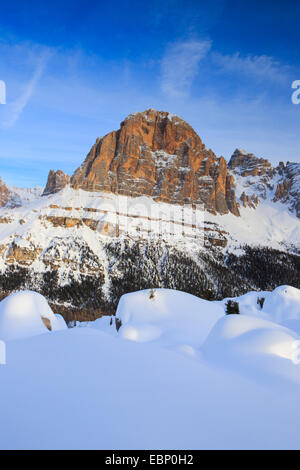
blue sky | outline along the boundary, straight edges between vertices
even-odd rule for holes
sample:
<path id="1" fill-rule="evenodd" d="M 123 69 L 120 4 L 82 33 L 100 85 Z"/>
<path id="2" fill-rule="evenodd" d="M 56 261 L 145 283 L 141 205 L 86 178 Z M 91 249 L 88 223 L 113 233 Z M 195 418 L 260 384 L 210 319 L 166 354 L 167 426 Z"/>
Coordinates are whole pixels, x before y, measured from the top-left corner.
<path id="1" fill-rule="evenodd" d="M 50 168 L 63 170 L 71 174 L 82 162 L 97 137 L 119 127 L 119 123 L 131 112 L 153 108 L 177 114 L 191 124 L 207 146 L 219 156 L 223 155 L 228 159 L 238 146 L 276 163 L 281 160 L 300 161 L 300 106 L 291 103 L 292 81 L 300 79 L 299 47 L 300 41 L 300 3 L 295 1 L 215 0 L 210 1 L 117 1 L 33 1 L 0 3 L 0 79 L 5 81 L 7 89 L 7 105 L 0 105 L 0 175 L 7 183 L 22 186 L 44 185 Z"/>

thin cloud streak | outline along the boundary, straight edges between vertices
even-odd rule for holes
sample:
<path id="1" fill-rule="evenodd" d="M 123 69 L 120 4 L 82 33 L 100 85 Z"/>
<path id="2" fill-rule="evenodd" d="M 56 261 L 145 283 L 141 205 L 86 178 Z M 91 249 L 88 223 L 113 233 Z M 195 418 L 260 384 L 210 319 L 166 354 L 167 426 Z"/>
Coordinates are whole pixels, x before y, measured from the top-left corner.
<path id="1" fill-rule="evenodd" d="M 239 73 L 242 73 L 260 79 L 267 79 L 276 82 L 283 82 L 287 77 L 287 67 L 281 64 L 272 57 L 267 55 L 253 56 L 249 55 L 243 58 L 238 51 L 232 55 L 223 55 L 217 52 L 211 54 L 213 62 L 224 71 Z"/>
<path id="2" fill-rule="evenodd" d="M 211 46 L 211 41 L 205 40 L 190 40 L 171 44 L 167 50 L 161 62 L 161 89 L 166 95 L 173 96 L 186 96 L 188 93 L 191 85 L 198 72 L 198 67 L 200 60 L 204 58 L 208 52 Z"/>
<path id="3" fill-rule="evenodd" d="M 16 100 L 12 102 L 7 104 L 5 108 L 5 113 L 4 120 L 0 124 L 2 128 L 10 128 L 14 126 L 17 121 L 33 95 L 38 82 L 44 70 L 49 54 L 45 54 L 39 59 L 32 77 L 26 86 L 24 91 Z"/>

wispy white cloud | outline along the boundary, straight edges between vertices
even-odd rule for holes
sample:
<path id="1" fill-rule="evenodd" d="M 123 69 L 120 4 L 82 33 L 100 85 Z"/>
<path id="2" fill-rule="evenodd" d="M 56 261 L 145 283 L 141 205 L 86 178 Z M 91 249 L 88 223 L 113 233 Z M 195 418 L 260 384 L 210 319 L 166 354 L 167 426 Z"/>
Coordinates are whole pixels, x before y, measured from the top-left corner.
<path id="1" fill-rule="evenodd" d="M 198 72 L 199 61 L 205 57 L 211 46 L 211 42 L 208 40 L 188 40 L 171 44 L 167 49 L 165 54 L 161 62 L 161 88 L 164 93 L 171 96 L 183 96 L 187 94 L 192 83 Z"/>
<path id="2" fill-rule="evenodd" d="M 223 70 L 226 71 L 236 73 L 240 73 L 260 79 L 268 79 L 277 82 L 281 82 L 285 80 L 287 76 L 287 66 L 282 65 L 281 63 L 270 56 L 265 55 L 253 56 L 250 55 L 242 57 L 238 51 L 232 55 L 223 55 L 215 51 L 211 56 L 214 63 Z"/>
<path id="3" fill-rule="evenodd" d="M 49 56 L 49 52 L 47 52 L 38 57 L 33 74 L 31 78 L 26 84 L 24 88 L 22 93 L 13 101 L 6 104 L 4 110 L 3 117 L 0 122 L 0 126 L 3 128 L 12 128 L 19 118 L 28 103 L 33 95 L 38 82 L 42 74 Z"/>

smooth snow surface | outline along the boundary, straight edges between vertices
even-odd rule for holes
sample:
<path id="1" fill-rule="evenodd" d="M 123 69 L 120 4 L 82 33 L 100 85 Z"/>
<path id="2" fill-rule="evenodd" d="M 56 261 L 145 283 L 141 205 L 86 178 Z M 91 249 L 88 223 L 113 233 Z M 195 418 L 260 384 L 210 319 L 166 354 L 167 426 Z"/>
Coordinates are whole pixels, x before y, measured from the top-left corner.
<path id="1" fill-rule="evenodd" d="M 60 330 L 67 329 L 67 325 L 62 315 L 59 314 L 55 314 L 57 321 L 55 325 L 55 330 Z"/>
<path id="2" fill-rule="evenodd" d="M 49 332 L 41 317 L 49 320 L 52 331 L 60 330 L 67 327 L 62 317 L 55 316 L 44 297 L 36 292 L 28 291 L 20 291 L 10 295 L 0 302 L 0 339 L 6 341 L 21 338 L 33 336 Z"/>
<path id="3" fill-rule="evenodd" d="M 94 321 L 90 321 L 78 322 L 77 326 L 82 327 L 86 327 L 98 330 L 110 335 L 115 336 L 117 336 L 117 331 L 115 321 L 116 317 L 114 316 L 104 316 L 99 318 Z"/>
<path id="4" fill-rule="evenodd" d="M 267 295 L 264 303 L 263 310 L 268 313 L 272 317 L 275 322 L 280 323 L 284 323 L 290 320 L 295 320 L 300 321 L 300 290 L 296 288 L 289 286 L 280 286 L 271 293 Z"/>
<path id="5" fill-rule="evenodd" d="M 295 343 L 300 337 L 293 331 L 271 322 L 249 315 L 237 315 L 233 314 L 224 316 L 215 326 L 208 337 L 202 348 L 205 357 L 223 367 L 232 368 L 236 370 L 241 374 L 256 379 L 260 376 L 270 384 L 273 382 L 279 387 L 287 385 L 282 380 L 283 378 L 289 381 L 290 386 L 300 386 L 300 366 L 293 363 L 295 356 Z"/>
<path id="6" fill-rule="evenodd" d="M 26 292 L 8 297 L 9 308 L 3 308 L 4 300 L 0 305 L 0 313 L 10 318 L 11 330 L 19 329 L 19 315 L 23 318 L 22 331 L 27 320 L 29 337 L 7 342 L 7 364 L 0 367 L 0 449 L 300 449 L 299 429 L 300 419 L 300 364 L 294 360 L 295 346 L 300 338 L 296 332 L 274 321 L 286 319 L 284 307 L 294 319 L 299 313 L 299 290 L 283 286 L 271 292 L 251 292 L 238 299 L 241 306 L 241 315 L 224 315 L 224 302 L 207 302 L 185 293 L 164 289 L 155 289 L 154 298 L 150 300 L 150 289 L 123 296 L 118 306 L 118 314 L 123 326 L 116 332 L 114 318 L 104 317 L 92 322 L 84 322 L 73 328 L 33 336 L 35 321 L 41 312 L 49 314 L 42 296 Z M 257 296 L 266 297 L 266 312 L 257 305 Z"/>

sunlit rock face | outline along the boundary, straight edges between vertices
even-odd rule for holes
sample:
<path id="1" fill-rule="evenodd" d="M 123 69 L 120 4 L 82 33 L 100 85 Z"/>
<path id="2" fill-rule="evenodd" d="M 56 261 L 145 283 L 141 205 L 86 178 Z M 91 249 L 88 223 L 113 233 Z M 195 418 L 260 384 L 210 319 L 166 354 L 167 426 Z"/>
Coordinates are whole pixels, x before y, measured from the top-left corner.
<path id="1" fill-rule="evenodd" d="M 228 168 L 237 172 L 242 176 L 246 176 L 253 175 L 251 176 L 273 175 L 274 171 L 272 167 L 270 162 L 266 159 L 257 157 L 252 154 L 245 151 L 241 149 L 236 149 L 231 158 L 228 164 Z"/>
<path id="2" fill-rule="evenodd" d="M 44 196 L 51 194 L 54 194 L 61 190 L 68 184 L 70 180 L 70 176 L 66 174 L 61 170 L 56 171 L 52 170 L 49 171 L 47 182 L 44 190 L 43 195 Z"/>
<path id="3" fill-rule="evenodd" d="M 129 115 L 121 124 L 120 129 L 112 132 L 97 140 L 87 156 L 82 166 L 76 170 L 71 180 L 73 188 L 80 188 L 91 191 L 104 191 L 136 197 L 142 195 L 150 196 L 155 200 L 176 204 L 200 204 L 210 211 L 223 214 L 230 212 L 239 215 L 233 188 L 233 178 L 228 174 L 226 161 L 223 157 L 219 158 L 210 150 L 206 149 L 200 138 L 188 123 L 180 118 L 169 113 L 150 110 Z"/>

